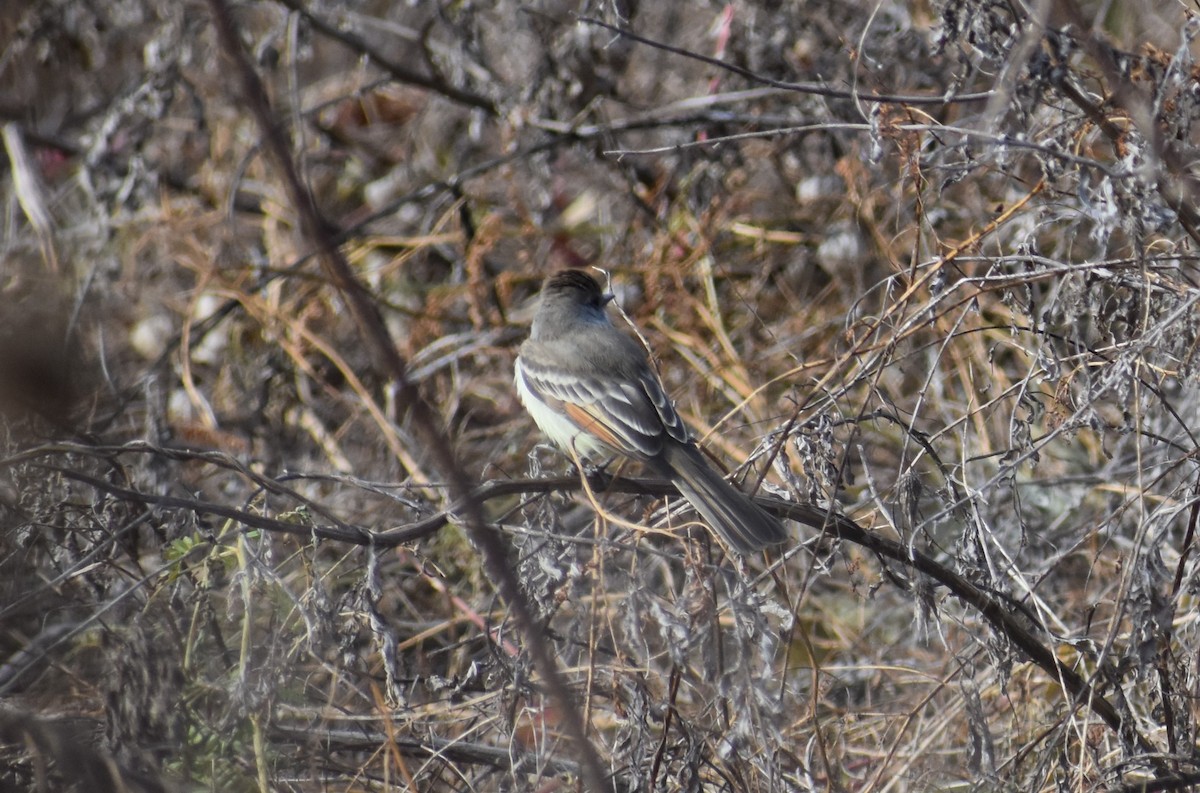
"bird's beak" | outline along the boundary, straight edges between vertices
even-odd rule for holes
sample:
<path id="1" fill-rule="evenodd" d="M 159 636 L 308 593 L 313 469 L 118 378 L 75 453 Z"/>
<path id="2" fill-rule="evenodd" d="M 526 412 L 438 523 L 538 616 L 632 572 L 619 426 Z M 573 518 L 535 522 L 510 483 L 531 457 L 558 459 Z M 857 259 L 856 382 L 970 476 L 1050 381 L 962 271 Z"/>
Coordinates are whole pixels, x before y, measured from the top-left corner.
<path id="1" fill-rule="evenodd" d="M 610 292 L 602 295 L 602 305 L 606 305 L 614 299 L 616 295 Z"/>

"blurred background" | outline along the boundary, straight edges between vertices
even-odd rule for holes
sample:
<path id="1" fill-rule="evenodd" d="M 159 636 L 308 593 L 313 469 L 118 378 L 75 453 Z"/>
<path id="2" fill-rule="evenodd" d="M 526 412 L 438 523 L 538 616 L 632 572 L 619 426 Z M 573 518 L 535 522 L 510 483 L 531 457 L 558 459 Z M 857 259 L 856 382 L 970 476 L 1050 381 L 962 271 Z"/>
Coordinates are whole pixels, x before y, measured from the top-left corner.
<path id="1" fill-rule="evenodd" d="M 842 2 L 354 2 L 261 0 L 228 9 L 300 176 L 471 483 L 581 712 L 592 748 L 618 791 L 1153 790 L 1199 782 L 1194 537 L 1197 509 L 1197 88 L 1194 8 L 1177 3 Z M 564 710 L 531 662 L 529 645 L 465 525 L 445 470 L 326 270 L 213 27 L 214 6 L 202 2 L 50 0 L 0 6 L 0 762 L 0 790 L 483 791 L 579 789 L 581 748 L 566 738 Z M 744 559 L 724 552 L 676 503 L 618 483 L 590 504 L 566 458 L 543 443 L 512 389 L 512 364 L 542 278 L 563 267 L 602 267 L 623 311 L 656 353 L 664 383 L 706 450 L 749 488 L 847 519 L 879 540 L 793 522 L 795 546 Z"/>

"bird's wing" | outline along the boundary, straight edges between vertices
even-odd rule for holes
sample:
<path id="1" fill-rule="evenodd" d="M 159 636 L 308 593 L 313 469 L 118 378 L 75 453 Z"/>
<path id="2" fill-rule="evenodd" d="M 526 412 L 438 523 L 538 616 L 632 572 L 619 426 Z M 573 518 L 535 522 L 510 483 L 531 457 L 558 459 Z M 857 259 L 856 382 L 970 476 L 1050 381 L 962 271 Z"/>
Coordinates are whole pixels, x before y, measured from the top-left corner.
<path id="1" fill-rule="evenodd" d="M 684 443 L 689 440 L 688 431 L 653 373 L 647 368 L 632 380 L 615 376 L 583 375 L 572 369 L 560 368 L 548 365 L 536 355 L 523 354 L 519 371 L 526 387 L 546 404 L 568 418 L 582 430 L 586 431 L 617 452 L 641 459 L 656 457 L 661 451 L 664 439 L 671 438 Z"/>

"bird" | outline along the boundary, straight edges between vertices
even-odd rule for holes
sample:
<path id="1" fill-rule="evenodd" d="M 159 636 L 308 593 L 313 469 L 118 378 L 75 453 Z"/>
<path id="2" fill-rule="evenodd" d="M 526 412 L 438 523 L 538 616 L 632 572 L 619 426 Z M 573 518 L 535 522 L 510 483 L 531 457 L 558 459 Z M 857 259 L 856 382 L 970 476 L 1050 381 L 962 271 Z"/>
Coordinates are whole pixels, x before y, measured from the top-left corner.
<path id="1" fill-rule="evenodd" d="M 605 308 L 614 295 L 604 293 L 595 279 L 579 269 L 567 269 L 552 274 L 542 285 L 529 336 L 519 349 L 514 368 L 515 386 L 520 400 L 541 431 L 559 447 L 587 462 L 624 457 L 639 461 L 671 482 L 726 545 L 742 555 L 786 542 L 788 534 L 782 523 L 727 481 L 704 457 L 649 363 L 646 350 L 612 323 Z"/>

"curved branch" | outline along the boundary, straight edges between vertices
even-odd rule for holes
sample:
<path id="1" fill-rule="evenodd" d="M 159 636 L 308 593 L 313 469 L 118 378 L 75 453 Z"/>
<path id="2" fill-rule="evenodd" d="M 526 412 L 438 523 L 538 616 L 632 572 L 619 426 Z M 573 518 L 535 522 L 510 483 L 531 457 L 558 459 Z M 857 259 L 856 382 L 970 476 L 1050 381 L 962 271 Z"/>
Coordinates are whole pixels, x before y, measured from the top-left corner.
<path id="1" fill-rule="evenodd" d="M 299 0 L 277 0 L 283 5 L 300 16 L 316 30 L 341 43 L 353 51 L 367 57 L 387 72 L 397 81 L 433 91 L 457 103 L 485 111 L 490 116 L 499 116 L 499 109 L 491 99 L 453 85 L 440 78 L 420 73 L 392 60 L 360 37 L 331 24 L 302 6 Z"/>
<path id="2" fill-rule="evenodd" d="M 1026 624 L 1028 618 L 1006 598 L 982 588 L 926 554 L 867 529 L 850 518 L 810 503 L 791 502 L 766 496 L 754 496 L 756 502 L 772 512 L 864 548 L 932 579 L 960 600 L 977 610 L 996 632 L 1009 640 L 1046 674 L 1059 681 L 1077 704 L 1085 705 L 1121 736 L 1132 741 L 1143 753 L 1154 754 L 1154 746 L 1121 717 L 1115 706 L 1099 693 L 1079 673 L 1064 664 L 1049 646 L 1043 644 Z M 56 465 L 45 468 L 119 498 L 146 504 L 219 516 L 255 528 L 293 535 L 389 549 L 430 535 L 449 523 L 467 504 L 478 510 L 485 502 L 514 495 L 580 491 L 584 485 L 579 476 L 489 481 L 460 496 L 452 505 L 432 516 L 379 533 L 345 522 L 323 525 L 307 525 L 278 520 L 228 506 L 202 500 L 146 493 L 124 488 L 98 478 Z M 622 478 L 600 473 L 589 473 L 586 485 L 594 492 L 661 497 L 678 495 L 678 491 L 666 480 Z"/>
<path id="3" fill-rule="evenodd" d="M 602 27 L 616 34 L 642 44 L 704 63 L 740 76 L 748 80 L 773 87 L 799 93 L 880 104 L 935 105 L 943 106 L 955 104 L 982 102 L 989 100 L 993 91 L 958 95 L 911 95 L 873 94 L 832 88 L 822 83 L 787 82 L 767 77 L 723 60 L 654 40 L 634 33 L 624 28 L 587 16 L 579 16 L 577 21 Z"/>

